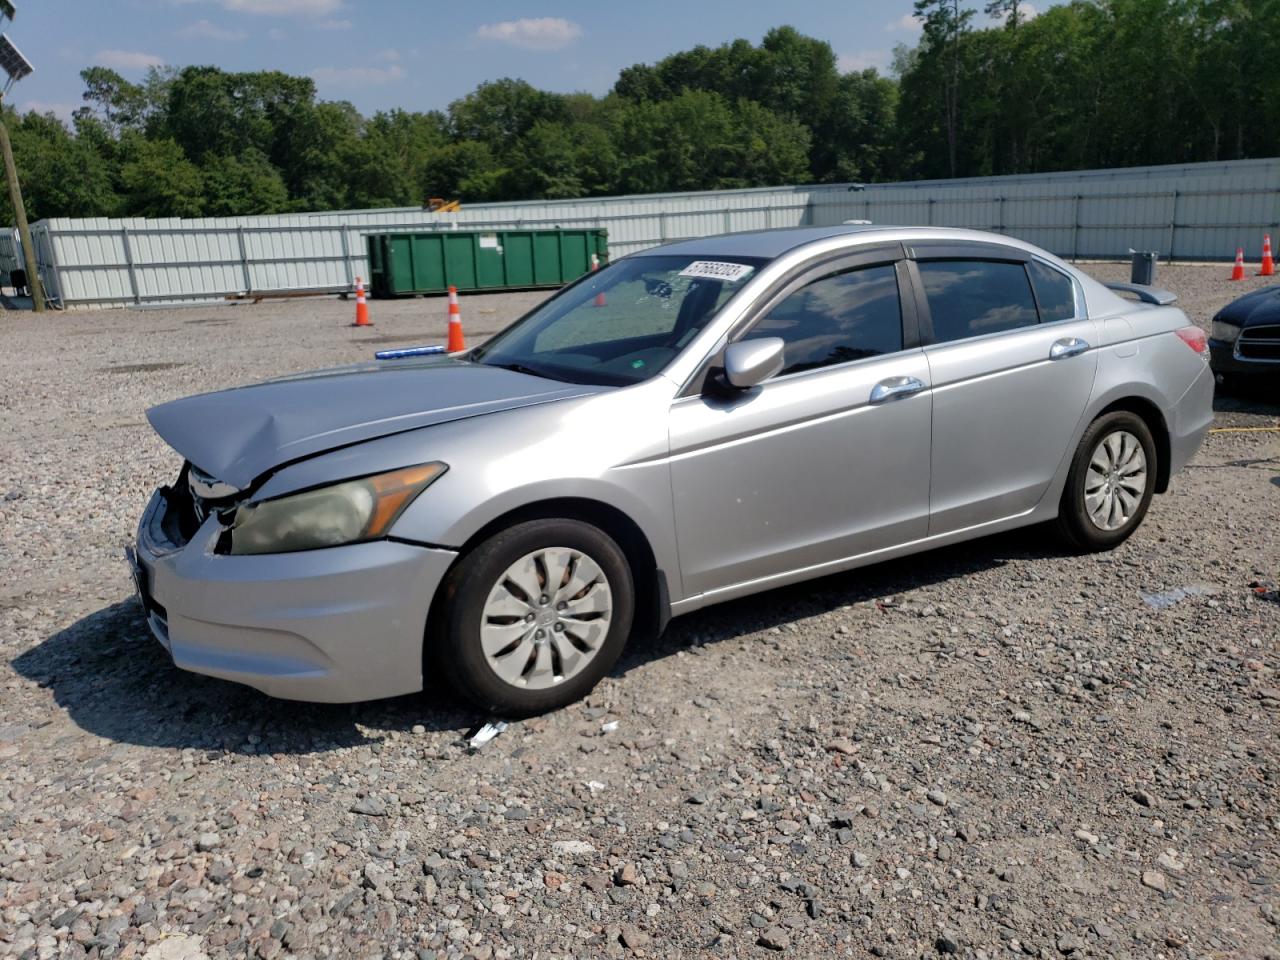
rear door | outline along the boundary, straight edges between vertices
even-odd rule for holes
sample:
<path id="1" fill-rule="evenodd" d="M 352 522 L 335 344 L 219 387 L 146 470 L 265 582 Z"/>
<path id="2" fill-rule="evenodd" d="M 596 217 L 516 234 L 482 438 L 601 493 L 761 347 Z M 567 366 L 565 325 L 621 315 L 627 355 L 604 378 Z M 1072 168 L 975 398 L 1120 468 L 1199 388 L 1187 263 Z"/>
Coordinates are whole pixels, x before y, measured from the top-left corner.
<path id="1" fill-rule="evenodd" d="M 1071 445 L 1091 393 L 1097 366 L 1095 325 L 1086 317 L 1076 283 L 1066 274 L 1018 249 L 995 244 L 917 244 L 908 251 L 934 396 L 929 535 L 933 536 L 1011 517 L 1031 510 L 1041 499 Z"/>

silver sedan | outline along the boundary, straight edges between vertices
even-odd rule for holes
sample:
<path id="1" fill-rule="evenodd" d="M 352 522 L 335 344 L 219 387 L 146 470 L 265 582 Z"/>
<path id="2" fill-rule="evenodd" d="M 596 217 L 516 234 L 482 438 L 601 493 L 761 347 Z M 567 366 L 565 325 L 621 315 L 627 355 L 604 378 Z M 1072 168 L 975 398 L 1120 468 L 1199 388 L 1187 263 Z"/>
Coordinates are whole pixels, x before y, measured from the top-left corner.
<path id="1" fill-rule="evenodd" d="M 716 602 L 1011 528 L 1050 521 L 1074 550 L 1109 550 L 1134 533 L 1153 499 L 1196 451 L 1211 421 L 1212 381 L 1205 337 L 1160 291 L 1137 287 L 1127 299 L 1039 248 L 975 230 L 835 226 L 732 235 L 671 244 L 621 259 L 569 286 L 476 350 L 451 356 L 374 362 L 179 400 L 149 410 L 150 423 L 185 460 L 174 483 L 155 492 L 130 556 L 149 624 L 178 666 L 295 699 L 353 701 L 420 691 L 426 671 L 439 670 L 484 708 L 517 715 L 552 709 L 582 696 L 611 668 L 629 638 L 659 633 L 672 617 Z"/>

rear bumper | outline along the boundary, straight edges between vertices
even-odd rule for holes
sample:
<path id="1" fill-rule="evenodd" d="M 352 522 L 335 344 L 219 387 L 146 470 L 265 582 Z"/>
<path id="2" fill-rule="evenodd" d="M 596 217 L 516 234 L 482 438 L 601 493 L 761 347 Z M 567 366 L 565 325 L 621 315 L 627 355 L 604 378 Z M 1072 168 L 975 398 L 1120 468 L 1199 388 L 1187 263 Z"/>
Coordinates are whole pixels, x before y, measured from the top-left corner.
<path id="1" fill-rule="evenodd" d="M 143 600 L 151 629 L 180 668 L 246 684 L 274 697 L 325 702 L 352 702 L 400 695 L 422 689 L 422 648 L 427 615 L 435 592 L 456 556 L 454 552 L 386 541 L 267 556 L 223 556 L 212 552 L 219 530 L 216 520 L 206 521 L 187 544 L 179 547 L 165 536 L 160 521 L 168 503 L 157 490 L 140 522 L 136 550 Z"/>
<path id="2" fill-rule="evenodd" d="M 1176 474 L 1189 462 L 1199 449 L 1213 421 L 1214 372 L 1206 365 L 1196 376 L 1191 385 L 1181 398 L 1166 413 L 1166 422 L 1169 430 L 1170 444 L 1170 475 Z"/>

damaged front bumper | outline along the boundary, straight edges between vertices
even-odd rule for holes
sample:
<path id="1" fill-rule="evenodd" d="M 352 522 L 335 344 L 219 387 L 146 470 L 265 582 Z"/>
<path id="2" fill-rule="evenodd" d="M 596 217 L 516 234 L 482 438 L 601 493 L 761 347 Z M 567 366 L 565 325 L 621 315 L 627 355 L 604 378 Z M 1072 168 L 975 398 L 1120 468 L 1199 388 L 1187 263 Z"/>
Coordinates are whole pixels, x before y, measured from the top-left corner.
<path id="1" fill-rule="evenodd" d="M 150 629 L 182 669 L 243 683 L 276 697 L 323 702 L 352 702 L 407 694 L 422 689 L 422 654 L 427 615 L 434 595 L 457 554 L 452 551 L 387 540 L 276 555 L 228 556 L 213 552 L 222 529 L 215 517 L 204 521 L 185 544 L 173 535 L 171 491 L 163 487 L 154 493 L 139 525 L 137 540 L 129 558 Z"/>

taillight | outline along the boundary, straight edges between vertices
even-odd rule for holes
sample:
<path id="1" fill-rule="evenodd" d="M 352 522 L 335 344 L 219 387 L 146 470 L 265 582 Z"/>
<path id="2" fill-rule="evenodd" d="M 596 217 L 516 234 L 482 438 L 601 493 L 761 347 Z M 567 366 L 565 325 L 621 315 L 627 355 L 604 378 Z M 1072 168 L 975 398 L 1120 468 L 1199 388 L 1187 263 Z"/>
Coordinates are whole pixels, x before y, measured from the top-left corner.
<path id="1" fill-rule="evenodd" d="M 1197 326 L 1186 326 L 1175 331 L 1176 335 L 1193 351 L 1202 356 L 1207 357 L 1208 353 L 1208 340 L 1204 331 Z"/>

